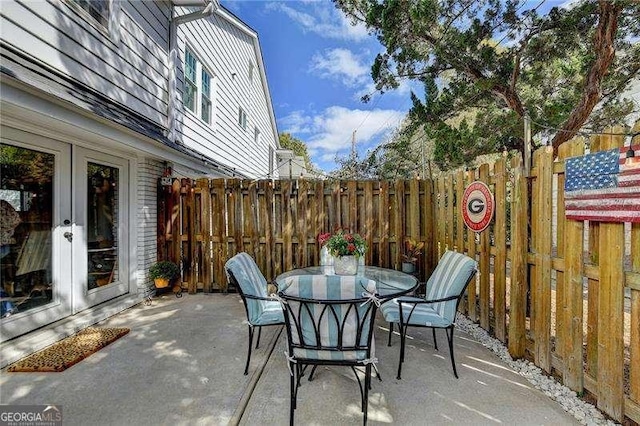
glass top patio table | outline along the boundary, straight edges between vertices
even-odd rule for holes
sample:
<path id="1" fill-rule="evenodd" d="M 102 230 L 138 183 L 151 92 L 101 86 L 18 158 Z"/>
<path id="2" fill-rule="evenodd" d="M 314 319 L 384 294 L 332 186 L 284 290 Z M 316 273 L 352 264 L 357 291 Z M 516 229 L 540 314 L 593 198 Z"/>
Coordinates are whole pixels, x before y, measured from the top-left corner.
<path id="1" fill-rule="evenodd" d="M 355 276 L 362 276 L 367 278 L 376 282 L 376 292 L 379 297 L 386 300 L 401 296 L 411 292 L 418 286 L 418 281 L 416 277 L 396 270 L 377 267 L 360 265 Z M 274 279 L 280 288 L 287 277 L 298 275 L 335 275 L 332 265 L 328 266 L 315 266 L 296 269 L 281 274 Z"/>

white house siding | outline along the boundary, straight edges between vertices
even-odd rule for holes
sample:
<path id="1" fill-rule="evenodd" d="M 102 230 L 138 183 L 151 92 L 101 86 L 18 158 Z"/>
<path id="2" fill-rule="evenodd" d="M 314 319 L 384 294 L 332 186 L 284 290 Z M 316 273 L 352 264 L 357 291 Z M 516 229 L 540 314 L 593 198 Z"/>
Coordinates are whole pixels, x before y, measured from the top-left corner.
<path id="1" fill-rule="evenodd" d="M 148 273 L 149 268 L 157 259 L 157 186 L 158 178 L 162 175 L 164 168 L 163 162 L 147 158 L 140 161 L 138 165 L 137 195 L 138 199 L 137 223 L 138 235 L 138 255 L 136 276 L 138 291 L 147 294 L 151 289 Z"/>
<path id="2" fill-rule="evenodd" d="M 270 148 L 275 151 L 278 146 L 277 135 L 266 82 L 263 78 L 264 67 L 258 45 L 257 34 L 223 9 L 219 10 L 210 17 L 180 25 L 178 32 L 179 61 L 177 102 L 182 112 L 182 122 L 178 124 L 177 135 L 184 145 L 203 153 L 225 165 L 236 169 L 239 174 L 255 178 L 264 178 L 275 173 L 269 170 Z M 213 118 L 210 126 L 182 105 L 182 95 L 184 80 L 184 59 L 186 45 L 212 75 L 212 88 Z M 238 124 L 239 107 L 244 109 L 248 116 L 246 129 L 242 129 Z M 262 139 L 257 145 L 254 140 L 256 126 Z M 253 78 L 250 83 L 249 74 L 250 62 L 254 67 Z M 179 10 L 178 14 L 188 14 L 188 9 Z"/>
<path id="3" fill-rule="evenodd" d="M 0 25 L 3 41 L 99 92 L 141 114 L 158 124 L 166 126 L 167 119 L 168 81 L 167 57 L 169 34 L 170 4 L 162 2 L 138 1 L 115 1 L 110 28 L 108 32 L 81 10 L 70 3 L 62 0 L 38 1 L 5 1 L 0 2 Z"/>

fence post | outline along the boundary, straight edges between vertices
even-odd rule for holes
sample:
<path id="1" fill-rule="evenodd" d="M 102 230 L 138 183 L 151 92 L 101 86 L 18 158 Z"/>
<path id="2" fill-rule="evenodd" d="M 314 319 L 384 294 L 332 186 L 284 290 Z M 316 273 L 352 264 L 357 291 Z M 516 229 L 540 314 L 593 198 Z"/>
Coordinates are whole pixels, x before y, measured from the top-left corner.
<path id="1" fill-rule="evenodd" d="M 496 338 L 503 342 L 506 341 L 506 242 L 506 169 L 505 158 L 503 157 L 496 162 L 494 167 L 495 189 L 495 225 L 494 229 L 495 241 L 496 255 L 494 259 L 494 304 L 495 332 Z"/>
<path id="2" fill-rule="evenodd" d="M 606 248 L 607 256 L 600 256 L 599 273 L 600 278 L 598 296 L 599 309 L 598 314 L 598 407 L 616 420 L 621 421 L 624 415 L 624 363 L 620 361 L 624 359 L 624 243 L 624 224 L 604 222 L 600 224 L 599 246 L 601 249 Z M 609 149 L 621 147 L 624 140 L 620 137 L 610 136 L 604 138 L 602 149 Z M 613 128 L 611 132 L 622 133 L 622 128 Z"/>
<path id="3" fill-rule="evenodd" d="M 630 356 L 630 376 L 629 397 L 635 404 L 640 405 L 640 286 L 636 281 L 636 286 L 631 288 L 631 315 Z M 640 223 L 633 223 L 631 233 L 631 260 L 632 258 L 631 270 L 638 276 L 640 276 Z M 636 135 L 631 142 L 633 144 L 640 144 L 640 134 L 636 133 Z M 633 129 L 634 132 L 640 132 L 640 120 L 637 120 Z M 636 417 L 635 421 L 639 421 Z"/>
<path id="4" fill-rule="evenodd" d="M 589 278 L 587 282 L 588 284 L 588 307 L 587 320 L 586 359 L 586 369 L 587 375 L 595 381 L 597 377 L 598 351 L 598 314 L 599 310 L 598 306 L 599 280 Z M 588 253 L 589 261 L 593 266 L 597 267 L 599 262 L 599 222 L 588 222 L 588 228 L 589 241 L 588 244 Z M 592 153 L 601 150 L 601 136 L 593 136 L 590 141 L 590 152 Z"/>
<path id="5" fill-rule="evenodd" d="M 536 259 L 536 289 L 532 289 L 533 299 L 532 308 L 535 312 L 534 319 L 534 359 L 536 364 L 546 372 L 551 372 L 551 267 L 552 233 L 551 221 L 552 215 L 553 152 L 552 147 L 544 147 L 534 152 L 534 158 L 537 158 L 537 204 L 534 208 L 535 218 L 538 222 L 537 230 L 539 234 L 536 239 L 535 255 Z"/>
<path id="6" fill-rule="evenodd" d="M 213 278 L 211 274 L 212 262 L 211 251 L 212 247 L 211 242 L 211 204 L 210 181 L 206 179 L 198 179 L 197 185 L 200 195 L 200 223 L 201 227 L 200 231 L 201 235 L 201 251 L 202 255 L 201 264 L 202 268 L 200 272 L 201 281 L 203 282 L 203 292 L 211 292 Z"/>
<path id="7" fill-rule="evenodd" d="M 479 281 L 480 287 L 480 326 L 489 332 L 490 326 L 490 272 L 490 240 L 489 227 L 480 233 L 480 277 Z M 489 165 L 485 163 L 480 166 L 479 171 L 479 180 L 489 185 Z"/>
<path id="8" fill-rule="evenodd" d="M 520 358 L 524 356 L 526 347 L 526 311 L 527 285 L 526 281 L 528 244 L 528 190 L 527 179 L 525 175 L 521 157 L 513 157 L 512 164 L 514 176 L 511 205 L 511 260 L 510 283 L 510 313 L 508 346 L 510 354 L 515 358 Z"/>
<path id="9" fill-rule="evenodd" d="M 562 339 L 559 343 L 564 365 L 563 372 L 563 381 L 564 385 L 579 393 L 583 391 L 583 272 L 583 222 L 564 218 L 557 219 L 564 222 L 564 237 L 561 241 L 559 236 L 558 245 L 563 244 L 564 270 L 562 287 L 557 286 L 557 293 L 562 293 L 563 304 L 557 308 L 558 316 L 563 319 L 557 323 L 557 333 L 563 328 Z M 584 141 L 580 138 L 562 144 L 559 148 L 559 158 L 563 160 L 568 157 L 578 156 L 584 154 Z M 564 194 L 564 188 L 559 185 L 559 194 Z M 558 196 L 558 203 L 563 202 L 564 197 Z"/>
<path id="10" fill-rule="evenodd" d="M 472 321 L 478 321 L 478 316 L 476 307 L 477 295 L 477 288 L 476 283 L 478 280 L 478 276 L 469 283 L 467 292 L 468 296 L 468 315 Z M 467 233 L 468 254 L 472 259 L 476 260 L 476 233 L 468 228 Z M 469 170 L 467 173 L 467 184 L 472 183 L 475 179 L 475 170 Z"/>

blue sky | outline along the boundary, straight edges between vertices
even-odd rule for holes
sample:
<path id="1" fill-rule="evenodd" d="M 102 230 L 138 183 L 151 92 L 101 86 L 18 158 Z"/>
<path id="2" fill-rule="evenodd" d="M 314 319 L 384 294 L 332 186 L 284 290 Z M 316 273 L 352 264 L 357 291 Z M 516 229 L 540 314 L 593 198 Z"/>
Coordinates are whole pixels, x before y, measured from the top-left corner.
<path id="1" fill-rule="evenodd" d="M 377 92 L 366 105 L 360 99 L 362 95 L 375 92 L 369 69 L 376 55 L 384 50 L 374 36 L 368 34 L 364 27 L 351 25 L 331 1 L 223 1 L 222 4 L 258 32 L 279 132 L 288 132 L 307 143 L 309 152 L 315 165 L 326 171 L 337 169 L 334 157 L 348 155 L 351 149 L 352 132 L 356 129 L 356 148 L 361 156 L 388 138 L 404 117 L 410 106 L 410 85 L 405 83 L 395 90 L 381 95 Z"/>

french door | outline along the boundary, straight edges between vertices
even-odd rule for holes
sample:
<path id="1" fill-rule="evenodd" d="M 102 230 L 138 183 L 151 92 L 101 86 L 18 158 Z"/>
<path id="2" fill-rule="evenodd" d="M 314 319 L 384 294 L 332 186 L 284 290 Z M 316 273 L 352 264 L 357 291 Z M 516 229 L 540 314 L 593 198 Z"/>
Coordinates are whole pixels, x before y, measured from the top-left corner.
<path id="1" fill-rule="evenodd" d="M 74 265 L 73 312 L 77 312 L 126 293 L 129 287 L 128 274 L 128 213 L 128 160 L 79 147 L 74 149 L 74 180 L 77 184 L 72 196 L 72 201 L 74 208 L 74 229 L 72 238 L 74 258 L 78 260 Z"/>
<path id="2" fill-rule="evenodd" d="M 126 293 L 129 288 L 128 239 L 127 234 L 129 165 L 127 160 L 3 126 L 0 144 L 0 241 L 1 245 L 0 328 L 2 340 L 7 340 Z"/>

